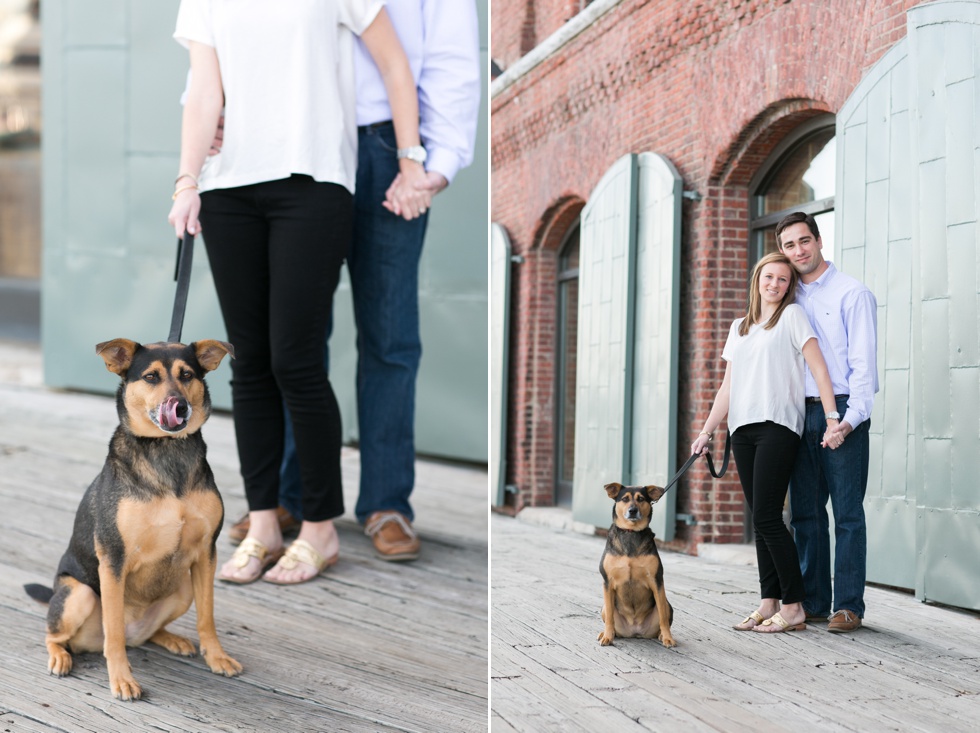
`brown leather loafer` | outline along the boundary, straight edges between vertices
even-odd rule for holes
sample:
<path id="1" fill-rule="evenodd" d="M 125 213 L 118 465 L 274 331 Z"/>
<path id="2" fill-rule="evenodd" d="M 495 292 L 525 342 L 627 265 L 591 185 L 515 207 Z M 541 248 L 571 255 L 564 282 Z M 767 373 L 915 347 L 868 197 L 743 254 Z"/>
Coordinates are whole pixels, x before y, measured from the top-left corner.
<path id="1" fill-rule="evenodd" d="M 418 559 L 420 551 L 420 541 L 410 522 L 404 515 L 394 511 L 379 511 L 370 515 L 365 525 L 365 533 L 372 538 L 376 554 L 380 559 L 388 561 L 404 561 Z"/>
<path id="2" fill-rule="evenodd" d="M 283 537 L 297 533 L 302 522 L 295 518 L 288 510 L 281 506 L 277 508 L 277 517 Z M 234 545 L 238 544 L 246 537 L 250 527 L 250 523 L 249 514 L 246 512 L 244 516 L 234 523 L 228 530 L 228 538 L 230 543 Z"/>
<path id="3" fill-rule="evenodd" d="M 828 631 L 834 633 L 846 633 L 851 632 L 861 627 L 862 623 L 861 619 L 854 612 L 844 609 L 835 612 L 830 618 L 828 625 Z"/>

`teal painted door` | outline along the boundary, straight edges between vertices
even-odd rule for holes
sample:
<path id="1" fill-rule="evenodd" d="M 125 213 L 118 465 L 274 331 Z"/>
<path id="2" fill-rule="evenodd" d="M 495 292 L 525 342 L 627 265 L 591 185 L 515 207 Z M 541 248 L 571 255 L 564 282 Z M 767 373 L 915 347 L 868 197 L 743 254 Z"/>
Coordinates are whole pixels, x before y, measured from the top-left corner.
<path id="1" fill-rule="evenodd" d="M 490 409 L 490 458 L 489 465 L 491 502 L 500 507 L 504 502 L 504 488 L 506 477 L 509 338 L 510 285 L 511 249 L 508 236 L 501 226 L 493 223 L 491 233 L 490 258 L 491 315 L 490 320 L 490 340 L 491 344 L 490 383 L 491 402 Z"/>
<path id="2" fill-rule="evenodd" d="M 679 308 L 682 181 L 673 165 L 664 157 L 644 152 L 638 158 L 636 285 L 634 331 L 634 359 L 631 422 L 630 478 L 633 484 L 665 486 L 675 472 L 677 460 L 677 394 L 679 347 Z M 658 538 L 669 541 L 675 536 L 675 487 L 662 497 L 655 507 L 651 525 Z"/>
<path id="3" fill-rule="evenodd" d="M 918 6 L 907 13 L 907 34 L 864 78 L 837 116 L 839 137 L 837 226 L 841 269 L 863 280 L 878 297 L 878 350 L 881 387 L 872 417 L 870 478 L 865 506 L 868 520 L 868 581 L 914 589 L 918 598 L 980 610 L 980 567 L 975 560 L 980 541 L 980 351 L 978 300 L 980 267 L 976 202 L 980 195 L 980 121 L 975 100 L 980 99 L 980 64 L 975 52 L 980 45 L 980 2 L 937 2 Z"/>
<path id="4" fill-rule="evenodd" d="M 670 162 L 657 154 L 626 155 L 614 164 L 598 183 L 581 215 L 575 463 L 573 494 L 573 518 L 597 526 L 609 525 L 611 504 L 602 487 L 607 483 L 666 485 L 676 464 L 677 383 L 681 180 Z M 674 492 L 669 492 L 656 506 L 652 527 L 661 539 L 672 539 L 674 530 Z"/>

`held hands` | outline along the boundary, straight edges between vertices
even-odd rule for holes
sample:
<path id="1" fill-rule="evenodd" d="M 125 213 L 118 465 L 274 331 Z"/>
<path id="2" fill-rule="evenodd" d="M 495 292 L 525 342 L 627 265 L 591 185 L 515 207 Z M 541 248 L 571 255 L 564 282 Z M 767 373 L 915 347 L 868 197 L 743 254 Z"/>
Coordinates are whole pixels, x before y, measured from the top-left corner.
<path id="1" fill-rule="evenodd" d="M 432 197 L 449 185 L 444 176 L 435 172 L 426 172 L 422 166 L 414 164 L 406 167 L 396 177 L 386 193 L 386 199 L 382 204 L 388 211 L 407 220 L 411 220 L 425 213 L 431 204 Z"/>
<path id="2" fill-rule="evenodd" d="M 841 446 L 847 436 L 852 430 L 851 426 L 846 422 L 828 422 L 826 431 L 821 443 L 822 447 L 835 450 Z"/>

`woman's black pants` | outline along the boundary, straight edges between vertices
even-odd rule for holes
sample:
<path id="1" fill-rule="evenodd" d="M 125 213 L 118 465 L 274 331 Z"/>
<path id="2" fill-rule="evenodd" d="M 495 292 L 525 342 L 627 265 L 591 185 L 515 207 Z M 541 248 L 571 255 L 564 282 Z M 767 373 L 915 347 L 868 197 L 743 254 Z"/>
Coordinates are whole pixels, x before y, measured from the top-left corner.
<path id="1" fill-rule="evenodd" d="M 337 184 L 315 182 L 310 176 L 294 175 L 286 179 L 202 193 L 202 232 L 228 337 L 236 352 L 231 364 L 234 420 L 242 475 L 250 510 L 275 509 L 279 503 L 279 473 L 283 450 L 284 400 L 291 416 L 303 484 L 303 517 L 313 522 L 339 517 L 344 511 L 340 468 L 341 434 L 340 410 L 324 368 L 324 342 L 340 270 L 352 238 L 352 195 Z"/>
<path id="2" fill-rule="evenodd" d="M 776 598 L 785 604 L 802 602 L 804 598 L 803 582 L 795 543 L 783 520 L 783 508 L 801 437 L 787 427 L 768 421 L 741 426 L 732 434 L 732 449 L 746 501 L 751 511 L 754 529 L 760 580 L 761 598 Z"/>

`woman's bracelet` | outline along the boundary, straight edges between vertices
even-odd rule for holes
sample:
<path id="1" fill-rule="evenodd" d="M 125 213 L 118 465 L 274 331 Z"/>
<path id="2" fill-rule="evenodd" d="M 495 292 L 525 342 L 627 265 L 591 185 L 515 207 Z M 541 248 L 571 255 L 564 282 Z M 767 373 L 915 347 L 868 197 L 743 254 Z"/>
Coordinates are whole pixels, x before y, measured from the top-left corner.
<path id="1" fill-rule="evenodd" d="M 712 439 L 712 434 L 702 430 L 703 431 L 699 432 L 699 438 L 702 434 L 703 435 L 707 437 L 709 441 Z"/>
<path id="2" fill-rule="evenodd" d="M 174 192 L 172 196 L 172 200 L 176 200 L 179 194 L 187 190 L 198 190 L 198 186 L 195 184 L 193 185 L 189 185 L 177 188 Z"/>
<path id="3" fill-rule="evenodd" d="M 175 186 L 181 179 L 185 178 L 189 178 L 194 181 L 195 185 L 199 183 L 198 178 L 192 174 L 188 173 L 181 173 L 174 181 Z"/>

